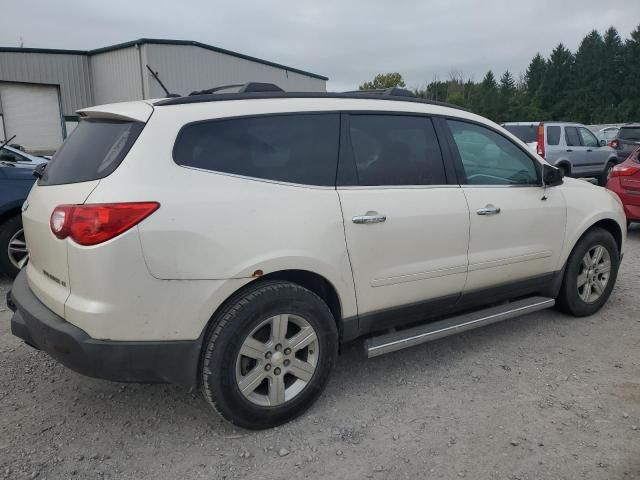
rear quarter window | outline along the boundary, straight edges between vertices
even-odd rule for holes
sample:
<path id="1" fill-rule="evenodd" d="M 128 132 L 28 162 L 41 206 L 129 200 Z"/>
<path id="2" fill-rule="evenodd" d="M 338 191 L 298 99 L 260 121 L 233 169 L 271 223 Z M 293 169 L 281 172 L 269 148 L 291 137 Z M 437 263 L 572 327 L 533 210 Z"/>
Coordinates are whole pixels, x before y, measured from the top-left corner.
<path id="1" fill-rule="evenodd" d="M 104 120 L 83 119 L 53 157 L 47 166 L 38 185 L 55 185 L 84 182 L 103 178 L 111 174 L 120 164 L 140 134 L 145 124 L 140 122 Z"/>
<path id="2" fill-rule="evenodd" d="M 552 146 L 559 145 L 561 132 L 560 126 L 550 126 L 546 128 L 547 136 L 547 144 Z"/>
<path id="3" fill-rule="evenodd" d="M 339 115 L 332 114 L 290 114 L 204 121 L 185 126 L 180 133 L 174 148 L 174 160 L 179 165 L 224 173 L 277 181 L 318 186 L 334 186 L 337 166 L 339 134 Z"/>

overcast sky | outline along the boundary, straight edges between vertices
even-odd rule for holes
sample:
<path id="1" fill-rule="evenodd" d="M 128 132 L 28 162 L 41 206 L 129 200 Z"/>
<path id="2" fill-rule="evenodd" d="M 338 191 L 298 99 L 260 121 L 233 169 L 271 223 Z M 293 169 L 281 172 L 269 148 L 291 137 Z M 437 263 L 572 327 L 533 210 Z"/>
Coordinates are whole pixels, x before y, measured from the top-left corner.
<path id="1" fill-rule="evenodd" d="M 399 71 L 410 87 L 422 86 L 436 76 L 445 80 L 453 70 L 479 81 L 490 67 L 498 74 L 509 68 L 515 75 L 525 70 L 530 59 L 537 52 L 547 55 L 561 41 L 574 51 L 583 36 L 593 29 L 602 31 L 613 24 L 625 39 L 640 21 L 640 0 L 579 0 L 573 1 L 517 0 L 408 0 L 404 1 L 306 0 L 268 1 L 227 0 L 222 2 L 210 0 L 79 0 L 20 0 L 3 3 L 0 46 L 19 46 L 21 37 L 25 47 L 91 49 L 144 37 L 195 40 L 324 75 L 330 78 L 328 90 L 351 90 L 380 72 Z"/>

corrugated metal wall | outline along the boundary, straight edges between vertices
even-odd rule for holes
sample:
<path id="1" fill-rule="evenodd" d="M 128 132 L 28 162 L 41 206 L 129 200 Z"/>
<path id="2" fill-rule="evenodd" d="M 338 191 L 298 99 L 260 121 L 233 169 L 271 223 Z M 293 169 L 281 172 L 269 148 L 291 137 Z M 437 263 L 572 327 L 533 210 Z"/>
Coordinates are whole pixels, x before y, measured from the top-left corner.
<path id="1" fill-rule="evenodd" d="M 97 105 L 117 102 L 143 99 L 139 52 L 139 46 L 133 46 L 127 48 L 96 54 L 89 57 L 91 75 L 94 91 L 95 104 Z"/>
<path id="2" fill-rule="evenodd" d="M 91 89 L 88 60 L 86 56 L 77 54 L 2 52 L 0 56 L 0 81 L 48 84 L 60 85 L 63 115 L 74 115 L 76 110 L 95 104 Z"/>
<path id="3" fill-rule="evenodd" d="M 144 44 L 142 57 L 159 75 L 163 83 L 172 93 L 185 94 L 195 90 L 204 89 L 226 84 L 244 83 L 254 81 L 275 83 L 286 91 L 326 91 L 326 81 L 255 62 L 194 46 L 176 45 Z M 164 92 L 143 64 L 145 71 L 145 98 L 164 97 Z"/>

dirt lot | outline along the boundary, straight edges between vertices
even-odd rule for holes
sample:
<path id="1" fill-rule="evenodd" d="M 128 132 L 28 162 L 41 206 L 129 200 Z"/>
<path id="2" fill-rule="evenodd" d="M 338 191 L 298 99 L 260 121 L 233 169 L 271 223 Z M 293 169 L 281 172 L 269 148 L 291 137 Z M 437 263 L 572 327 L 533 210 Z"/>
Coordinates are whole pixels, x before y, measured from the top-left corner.
<path id="1" fill-rule="evenodd" d="M 281 428 L 256 433 L 235 429 L 218 418 L 199 395 L 178 387 L 159 385 L 123 385 L 85 378 L 66 369 L 11 336 L 9 329 L 10 314 L 3 301 L 10 282 L 0 279 L 0 478 L 224 479 L 248 477 L 254 479 L 341 478 L 602 479 L 640 478 L 640 278 L 640 227 L 630 232 L 625 261 L 611 300 L 599 314 L 587 319 L 574 319 L 550 310 L 372 360 L 365 360 L 358 343 L 347 347 L 325 394 L 305 416 Z"/>

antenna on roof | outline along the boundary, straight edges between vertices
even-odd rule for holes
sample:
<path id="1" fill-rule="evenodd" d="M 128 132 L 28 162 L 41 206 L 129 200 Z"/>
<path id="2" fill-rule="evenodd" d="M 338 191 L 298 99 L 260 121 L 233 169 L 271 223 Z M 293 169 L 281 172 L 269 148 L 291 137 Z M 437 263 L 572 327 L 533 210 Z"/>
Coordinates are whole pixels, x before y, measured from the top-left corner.
<path id="1" fill-rule="evenodd" d="M 172 98 L 179 97 L 179 95 L 171 93 L 168 90 L 162 82 L 159 77 L 157 73 L 147 64 L 146 67 L 159 84 L 164 91 L 166 95 L 167 98 Z"/>

